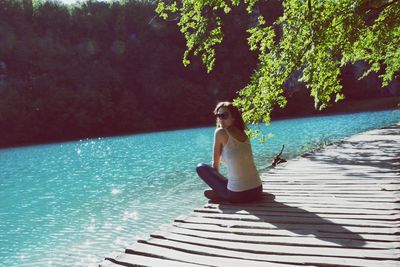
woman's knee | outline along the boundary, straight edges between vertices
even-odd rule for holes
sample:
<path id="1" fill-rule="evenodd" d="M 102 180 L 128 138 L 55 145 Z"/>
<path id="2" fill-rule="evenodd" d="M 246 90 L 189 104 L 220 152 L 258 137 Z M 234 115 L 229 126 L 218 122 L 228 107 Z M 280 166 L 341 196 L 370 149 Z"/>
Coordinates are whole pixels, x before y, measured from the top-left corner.
<path id="1" fill-rule="evenodd" d="M 212 167 L 210 167 L 210 166 L 204 163 L 199 163 L 196 168 L 196 171 L 199 175 L 205 171 L 203 170 L 206 170 Z"/>

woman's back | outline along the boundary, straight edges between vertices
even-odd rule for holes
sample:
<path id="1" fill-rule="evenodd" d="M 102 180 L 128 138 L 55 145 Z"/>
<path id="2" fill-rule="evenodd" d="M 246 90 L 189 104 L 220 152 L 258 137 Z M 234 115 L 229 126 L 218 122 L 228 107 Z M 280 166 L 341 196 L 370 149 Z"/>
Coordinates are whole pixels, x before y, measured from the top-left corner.
<path id="1" fill-rule="evenodd" d="M 261 185 L 261 181 L 257 170 L 255 165 L 252 153 L 251 144 L 248 138 L 244 138 L 241 135 L 243 141 L 239 140 L 232 135 L 227 129 L 228 141 L 224 146 L 222 152 L 222 156 L 227 165 L 228 173 L 228 189 L 232 191 L 242 191 L 250 189 Z"/>
<path id="2" fill-rule="evenodd" d="M 237 140 L 241 142 L 244 142 L 248 140 L 248 138 L 246 134 L 242 131 L 241 131 L 235 127 L 233 127 L 228 129 L 227 128 L 227 133 L 231 136 Z"/>

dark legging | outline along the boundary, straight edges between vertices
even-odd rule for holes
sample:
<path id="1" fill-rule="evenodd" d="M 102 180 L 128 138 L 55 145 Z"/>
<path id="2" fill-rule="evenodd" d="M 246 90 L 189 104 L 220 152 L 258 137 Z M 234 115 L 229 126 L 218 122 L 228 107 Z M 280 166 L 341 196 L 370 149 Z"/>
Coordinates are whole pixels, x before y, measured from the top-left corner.
<path id="1" fill-rule="evenodd" d="M 222 198 L 231 202 L 247 202 L 256 200 L 261 198 L 262 194 L 262 186 L 247 190 L 238 192 L 231 191 L 227 188 L 228 180 L 213 168 L 206 164 L 201 163 L 197 166 L 196 170 L 198 174 L 202 179 L 208 185 Z"/>

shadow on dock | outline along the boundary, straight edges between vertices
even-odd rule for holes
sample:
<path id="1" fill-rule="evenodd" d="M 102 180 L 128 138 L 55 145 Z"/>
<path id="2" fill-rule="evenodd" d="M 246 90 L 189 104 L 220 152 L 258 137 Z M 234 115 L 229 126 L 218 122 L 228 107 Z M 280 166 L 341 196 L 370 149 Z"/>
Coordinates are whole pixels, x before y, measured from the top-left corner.
<path id="1" fill-rule="evenodd" d="M 245 213 L 251 215 L 259 219 L 251 222 L 260 222 L 270 224 L 280 230 L 286 230 L 296 234 L 295 235 L 312 237 L 332 243 L 342 247 L 362 248 L 366 243 L 362 236 L 347 229 L 345 225 L 335 223 L 314 213 L 298 207 L 289 205 L 276 201 L 274 195 L 265 192 L 262 199 L 255 202 L 240 205 L 226 202 L 219 202 L 218 208 L 225 214 L 234 214 Z M 253 226 L 255 228 L 263 228 L 263 225 Z M 210 201 L 210 203 L 218 203 Z M 234 227 L 241 227 L 239 226 L 231 226 Z"/>

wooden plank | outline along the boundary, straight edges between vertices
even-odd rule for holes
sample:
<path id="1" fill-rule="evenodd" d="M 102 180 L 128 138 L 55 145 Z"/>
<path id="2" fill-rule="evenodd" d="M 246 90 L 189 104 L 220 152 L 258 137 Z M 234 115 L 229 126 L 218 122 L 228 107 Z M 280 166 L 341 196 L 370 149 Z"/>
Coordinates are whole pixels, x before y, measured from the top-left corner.
<path id="1" fill-rule="evenodd" d="M 267 203 L 254 203 L 253 208 L 263 209 L 267 209 L 272 211 L 281 210 L 281 211 L 286 210 L 289 212 L 296 212 L 304 210 L 325 209 L 328 214 L 331 211 L 343 210 L 344 213 L 352 211 L 356 213 L 359 211 L 369 211 L 368 214 L 372 214 L 375 212 L 378 214 L 398 214 L 400 209 L 395 209 L 392 207 L 385 207 L 388 209 L 382 209 L 374 207 L 362 206 L 350 206 L 338 205 L 323 203 L 313 203 L 315 202 L 307 203 L 289 203 L 285 204 L 283 203 L 269 202 Z M 225 209 L 226 208 L 235 206 L 230 203 L 216 203 L 211 201 L 207 204 L 224 205 Z M 252 207 L 248 205 L 241 205 L 236 207 L 240 209 L 248 209 Z"/>
<path id="2" fill-rule="evenodd" d="M 311 165 L 306 159 L 299 161 L 298 165 L 289 164 L 280 168 L 282 169 L 270 169 L 265 175 L 269 174 L 272 175 L 276 174 L 281 175 L 289 175 L 293 174 L 294 175 L 307 174 L 311 176 L 316 175 L 326 175 L 339 173 L 348 174 L 359 174 L 358 177 L 365 173 L 372 175 L 393 176 L 394 172 L 389 169 L 385 169 L 377 167 L 362 166 L 341 164 L 336 166 L 318 164 L 318 162 L 314 162 L 313 161 Z M 330 161 L 332 161 L 331 164 L 335 164 L 331 159 L 327 158 Z M 378 164 L 383 162 L 381 160 Z M 350 161 L 347 158 L 346 161 Z M 319 156 L 315 156 L 316 158 Z"/>
<path id="3" fill-rule="evenodd" d="M 252 253 L 239 250 L 233 250 L 225 248 L 214 247 L 185 243 L 162 239 L 149 238 L 151 239 L 142 242 L 145 244 L 156 246 L 167 248 L 178 251 L 183 251 L 193 253 L 197 252 L 203 255 L 209 255 L 217 258 L 213 261 L 215 262 L 219 261 L 216 256 L 228 257 L 234 260 L 233 263 L 240 259 L 248 259 L 258 261 L 263 264 L 270 262 L 279 263 L 288 263 L 306 265 L 315 265 L 319 266 L 323 265 L 344 266 L 377 267 L 376 266 L 398 267 L 398 261 L 385 259 L 386 260 L 378 260 L 358 258 L 351 258 L 332 256 L 333 257 L 325 256 L 310 255 L 278 254 L 272 253 L 269 251 L 265 251 L 258 253 Z M 132 248 L 132 252 L 138 251 L 136 246 Z M 146 246 L 145 251 L 150 251 L 152 248 Z M 312 249 L 308 251 L 312 254 Z M 245 267 L 250 265 L 241 265 Z M 224 265 L 228 267 L 232 265 Z"/>
<path id="4" fill-rule="evenodd" d="M 292 188 L 298 190 L 305 191 L 309 189 L 325 189 L 323 190 L 329 189 L 335 191 L 343 191 L 339 189 L 346 189 L 345 191 L 361 192 L 370 193 L 375 192 L 381 193 L 385 193 L 388 191 L 394 191 L 390 193 L 396 194 L 396 190 L 400 189 L 400 184 L 394 183 L 387 183 L 387 184 L 376 182 L 378 183 L 359 184 L 361 183 L 333 183 L 325 183 L 318 181 L 313 182 L 307 181 L 292 181 L 288 180 L 284 182 L 273 182 L 263 180 L 263 187 L 264 191 L 268 191 L 272 189 L 281 189 L 278 187 L 282 186 L 286 188 Z"/>
<path id="5" fill-rule="evenodd" d="M 108 260 L 105 260 L 99 263 L 99 267 L 122 267 L 123 265 L 118 264 L 111 261 L 107 259 Z"/>
<path id="6" fill-rule="evenodd" d="M 363 179 L 365 174 L 367 176 L 392 177 L 396 176 L 394 171 L 389 169 L 379 168 L 366 168 L 362 169 L 358 168 L 353 168 L 349 166 L 343 165 L 337 165 L 334 167 L 321 166 L 314 162 L 308 166 L 308 170 L 303 168 L 303 167 L 307 166 L 308 163 L 306 159 L 299 161 L 302 166 L 300 170 L 298 167 L 290 163 L 292 160 L 285 166 L 280 167 L 280 169 L 275 168 L 269 169 L 261 174 L 262 177 L 270 175 L 277 175 L 286 174 L 295 175 L 310 176 L 338 174 L 342 174 L 349 177 L 349 179 L 356 179 L 362 177 Z M 332 164 L 336 164 L 333 161 Z"/>
<path id="7" fill-rule="evenodd" d="M 271 202 L 278 197 L 305 198 L 311 198 L 309 197 L 318 198 L 336 198 L 346 200 L 357 200 L 370 199 L 373 201 L 382 202 L 399 203 L 397 202 L 400 198 L 400 194 L 396 192 L 370 192 L 369 194 L 365 192 L 360 192 L 356 193 L 351 191 L 336 192 L 332 190 L 333 191 L 305 191 L 307 190 L 279 191 L 269 190 L 268 195 L 262 198 L 269 198 L 262 201 L 265 202 Z"/>
<path id="8" fill-rule="evenodd" d="M 108 261 L 114 263 L 109 267 L 128 266 L 149 266 L 160 267 L 158 266 L 167 267 L 190 267 L 209 266 L 202 264 L 197 264 L 186 261 L 170 260 L 163 258 L 159 256 L 156 257 L 139 255 L 127 254 L 122 254 L 117 257 L 112 259 L 108 259 Z M 104 267 L 108 267 L 110 265 L 105 265 Z"/>
<path id="9" fill-rule="evenodd" d="M 323 207 L 327 207 L 327 206 L 339 208 L 358 208 L 383 210 L 398 210 L 400 205 L 399 203 L 393 202 L 388 203 L 382 202 L 375 202 L 347 201 L 339 199 L 328 198 L 322 199 L 310 198 L 298 198 L 280 197 L 276 197 L 275 201 L 267 202 L 254 202 L 252 205 L 269 207 L 274 206 L 285 206 L 300 207 L 304 206 Z M 217 203 L 229 204 L 229 202 L 219 202 Z"/>
<path id="10" fill-rule="evenodd" d="M 344 226 L 332 224 L 309 224 L 285 223 L 253 222 L 255 221 L 250 222 L 237 220 L 225 220 L 208 218 L 196 217 L 184 216 L 180 216 L 174 221 L 179 222 L 195 223 L 210 224 L 214 224 L 223 226 L 229 228 L 236 228 L 241 227 L 246 228 L 273 229 L 279 228 L 283 229 L 287 229 L 292 231 L 296 230 L 304 232 L 310 231 L 314 232 L 316 230 L 324 232 L 339 233 L 355 233 L 353 234 L 363 233 L 372 234 L 370 233 L 383 234 L 399 234 L 399 228 L 377 227 Z"/>
<path id="11" fill-rule="evenodd" d="M 345 183 L 337 183 L 333 182 L 329 183 L 325 183 L 317 181 L 313 182 L 309 181 L 294 181 L 276 182 L 271 182 L 270 180 L 266 181 L 263 181 L 263 186 L 265 191 L 269 191 L 280 186 L 288 186 L 304 191 L 308 188 L 312 188 L 314 189 L 319 188 L 323 188 L 325 185 L 334 191 L 342 191 L 336 188 L 350 186 L 350 189 L 354 189 L 345 191 L 351 191 L 356 193 L 370 193 L 376 191 L 379 193 L 386 193 L 386 191 L 395 191 L 390 193 L 396 194 L 396 190 L 390 190 L 392 186 L 399 186 L 400 184 L 390 183 L 383 184 L 378 182 L 365 184 L 371 187 L 370 190 L 366 190 L 366 192 L 363 192 L 362 188 L 360 188 L 360 184 L 347 182 Z M 301 188 L 304 187 L 304 189 Z"/>
<path id="12" fill-rule="evenodd" d="M 400 184 L 377 185 L 367 184 L 361 185 L 357 184 L 342 186 L 341 185 L 317 184 L 312 185 L 312 184 L 297 185 L 293 184 L 279 184 L 281 185 L 268 184 L 268 182 L 263 182 L 264 190 L 273 189 L 284 190 L 288 189 L 289 190 L 296 190 L 298 189 L 303 190 L 307 189 L 308 190 L 321 190 L 342 189 L 346 191 L 357 191 L 355 190 L 362 191 L 396 191 L 400 190 Z"/>
<path id="13" fill-rule="evenodd" d="M 398 175 L 393 172 L 382 172 L 384 173 L 369 172 L 367 173 L 358 171 L 350 170 L 336 169 L 332 170 L 320 171 L 317 173 L 312 173 L 308 171 L 304 172 L 299 172 L 294 168 L 286 167 L 286 169 L 277 171 L 277 172 L 270 171 L 260 174 L 261 178 L 265 178 L 272 181 L 280 181 L 282 177 L 290 180 L 321 181 L 352 181 L 367 182 L 380 181 L 384 183 L 398 183 Z M 311 168 L 316 166 L 310 166 Z"/>
<path id="14" fill-rule="evenodd" d="M 202 237 L 190 236 L 166 232 L 158 231 L 149 239 L 144 242 L 149 242 L 166 239 L 169 240 L 184 243 L 194 244 L 212 247 L 255 253 L 262 253 L 266 251 L 273 254 L 311 255 L 324 256 L 335 256 L 356 258 L 379 259 L 391 259 L 393 260 L 400 259 L 400 250 L 395 248 L 383 249 L 356 248 L 346 247 L 335 247 L 331 246 L 327 247 L 319 246 L 307 246 L 310 244 L 303 244 L 303 246 L 298 246 L 293 244 L 275 244 L 273 245 L 265 243 L 251 243 L 240 241 L 222 240 L 210 239 Z"/>
<path id="15" fill-rule="evenodd" d="M 376 191 L 381 193 L 385 193 L 387 191 L 395 191 L 400 188 L 400 184 L 394 183 L 367 183 L 363 184 L 357 183 L 333 183 L 335 182 L 329 183 L 325 183 L 317 181 L 313 182 L 307 181 L 299 181 L 273 182 L 263 180 L 263 186 L 265 191 L 269 191 L 271 189 L 275 189 L 281 187 L 279 186 L 283 186 L 286 188 L 291 188 L 306 191 L 304 190 L 311 189 L 324 189 L 324 187 L 333 190 L 338 190 L 338 188 L 344 188 L 348 186 L 345 191 L 362 192 L 365 190 L 367 194 L 368 193 Z"/>
<path id="16" fill-rule="evenodd" d="M 204 206 L 204 209 L 215 209 L 224 211 L 228 212 L 237 211 L 252 211 L 256 212 L 260 211 L 275 212 L 285 212 L 288 216 L 291 213 L 302 213 L 303 210 L 311 213 L 324 214 L 360 214 L 377 215 L 375 216 L 384 215 L 400 215 L 400 210 L 380 210 L 348 208 L 330 207 L 311 207 L 301 208 L 297 207 L 285 206 L 253 206 L 240 204 L 232 206 L 230 203 L 230 205 L 211 203 L 209 203 Z"/>
<path id="17" fill-rule="evenodd" d="M 332 171 L 328 173 L 313 174 L 297 172 L 294 169 L 293 172 L 267 173 L 261 174 L 260 178 L 266 182 L 276 182 L 285 181 L 289 182 L 302 181 L 329 182 L 335 180 L 345 182 L 357 181 L 369 183 L 380 181 L 384 184 L 388 184 L 392 183 L 397 184 L 396 178 L 398 178 L 398 174 L 393 172 L 389 173 L 382 173 L 360 172 L 354 172 Z"/>
<path id="18" fill-rule="evenodd" d="M 329 201 L 318 201 L 311 199 L 303 198 L 299 198 L 295 199 L 295 198 L 290 199 L 284 198 L 277 198 L 272 202 L 257 202 L 259 203 L 254 202 L 253 205 L 261 207 L 261 206 L 266 207 L 290 207 L 294 209 L 296 208 L 315 207 L 326 207 L 343 208 L 352 209 L 350 208 L 359 209 L 384 210 L 390 210 L 394 211 L 399 210 L 399 203 L 379 203 L 381 202 L 376 203 L 343 201 L 337 201 L 333 200 Z M 215 202 L 211 201 L 210 203 L 229 204 L 229 202 Z"/>
<path id="19" fill-rule="evenodd" d="M 174 222 L 172 225 L 175 227 L 204 231 L 207 231 L 223 233 L 233 233 L 241 235 L 271 236 L 278 236 L 301 237 L 305 236 L 309 237 L 313 237 L 321 239 L 328 238 L 336 238 L 353 240 L 374 241 L 396 242 L 400 242 L 400 235 L 384 234 L 380 234 L 374 233 L 370 234 L 360 233 L 357 234 L 360 239 L 356 239 L 354 233 L 338 233 L 320 232 L 317 230 L 309 229 L 306 231 L 294 231 L 283 229 L 275 228 L 269 229 L 247 228 L 229 228 L 218 225 L 188 223 Z"/>
<path id="20" fill-rule="evenodd" d="M 354 201 L 359 200 L 371 199 L 371 201 L 381 202 L 398 203 L 396 200 L 400 200 L 400 194 L 393 194 L 389 193 L 385 195 L 383 194 L 376 194 L 378 193 L 371 194 L 353 193 L 355 194 L 345 193 L 335 193 L 324 191 L 326 192 L 312 192 L 312 193 L 304 191 L 302 192 L 297 191 L 293 192 L 281 191 L 269 191 L 269 194 L 274 196 L 270 197 L 271 201 L 279 197 L 304 198 L 333 198 L 342 199 L 346 201 L 352 201 L 354 198 Z"/>
<path id="21" fill-rule="evenodd" d="M 223 210 L 219 209 L 199 208 L 194 210 L 194 213 L 198 213 L 200 214 L 204 213 L 219 214 L 228 214 L 226 215 L 235 214 L 240 214 L 253 216 L 258 217 L 258 216 L 267 217 L 271 216 L 288 217 L 315 217 L 316 215 L 310 212 L 300 212 L 302 211 L 288 213 L 287 211 L 271 211 L 267 209 L 263 211 L 257 210 L 250 210 L 252 209 L 244 210 L 227 209 Z M 387 215 L 365 214 L 356 214 L 325 214 L 323 215 L 319 214 L 317 215 L 327 219 L 337 218 L 342 219 L 356 219 L 371 220 L 394 221 L 400 221 L 400 213 L 393 215 Z"/>
<path id="22" fill-rule="evenodd" d="M 283 177 L 287 180 L 323 180 L 321 179 L 344 181 L 356 181 L 358 180 L 362 182 L 375 181 L 392 182 L 396 183 L 397 174 L 393 170 L 390 172 L 387 170 L 384 171 L 373 170 L 347 169 L 342 166 L 337 166 L 340 167 L 336 169 L 324 170 L 320 169 L 320 166 L 315 165 L 308 167 L 311 168 L 319 169 L 319 172 L 302 171 L 287 165 L 286 169 L 277 171 L 271 170 L 266 171 L 268 172 L 264 172 L 259 176 L 263 179 L 278 180 Z"/>
<path id="23" fill-rule="evenodd" d="M 283 177 L 286 180 L 292 180 L 319 181 L 325 179 L 328 181 L 336 180 L 345 182 L 346 181 L 357 181 L 364 182 L 381 181 L 385 183 L 391 183 L 389 182 L 398 183 L 397 179 L 398 175 L 394 171 L 390 172 L 378 172 L 374 171 L 370 172 L 349 169 L 347 170 L 339 169 L 335 170 L 331 170 L 317 173 L 304 172 L 298 171 L 294 168 L 288 168 L 283 171 L 274 172 L 270 171 L 261 173 L 260 176 L 262 179 L 274 181 L 280 181 Z M 313 166 L 309 168 L 314 168 L 317 166 Z"/>
<path id="24" fill-rule="evenodd" d="M 354 198 L 363 198 L 365 199 L 370 197 L 372 199 L 383 200 L 389 202 L 394 202 L 400 198 L 400 194 L 396 191 L 387 191 L 383 190 L 371 191 L 360 191 L 357 193 L 351 190 L 341 191 L 341 192 L 336 189 L 331 191 L 327 190 L 321 190 L 315 189 L 311 190 L 301 189 L 291 189 L 287 190 L 273 189 L 269 188 L 265 189 L 263 198 L 266 198 L 259 202 L 265 203 L 269 201 L 271 202 L 279 196 L 298 198 L 309 197 L 328 197 L 347 198 L 345 199 Z M 253 202 L 253 204 L 257 204 L 257 202 Z"/>
<path id="25" fill-rule="evenodd" d="M 358 186 L 362 185 L 369 186 L 399 186 L 400 184 L 392 181 L 384 183 L 377 180 L 370 180 L 369 182 L 365 182 L 354 180 L 356 181 L 348 180 L 336 180 L 338 181 L 332 180 L 316 180 L 318 179 L 313 180 L 309 179 L 305 180 L 294 178 L 289 179 L 287 176 L 283 176 L 278 180 L 274 180 L 269 177 L 266 179 L 262 179 L 264 185 L 276 185 L 274 186 L 283 185 L 324 185 L 335 186 L 342 185 L 340 186 L 347 185 L 351 185 Z"/>
<path id="26" fill-rule="evenodd" d="M 354 193 L 356 189 L 352 188 L 348 188 L 342 191 L 340 187 L 331 188 L 317 187 L 312 188 L 310 187 L 306 188 L 298 187 L 290 187 L 280 188 L 279 186 L 269 187 L 264 186 L 263 191 L 266 194 L 275 194 L 273 195 L 285 193 L 288 195 L 299 192 L 300 193 L 319 194 L 336 194 L 333 192 L 338 192 L 338 194 L 350 194 Z M 399 197 L 399 190 L 391 190 L 390 188 L 380 187 L 376 187 L 375 189 L 363 190 L 360 189 L 357 194 L 362 194 L 364 195 L 369 194 L 373 195 L 377 194 L 379 195 L 386 194 L 391 195 L 395 197 Z"/>
<path id="27" fill-rule="evenodd" d="M 325 209 L 328 213 L 333 210 L 343 210 L 344 212 L 353 210 L 355 213 L 361 210 L 370 212 L 367 214 L 373 214 L 376 210 L 377 214 L 398 214 L 400 209 L 394 209 L 389 207 L 388 209 L 381 209 L 373 207 L 361 206 L 337 206 L 332 204 L 322 203 L 311 203 L 292 203 L 294 204 L 288 203 L 286 204 L 282 203 L 276 204 L 278 203 L 264 203 L 254 204 L 255 208 L 272 210 L 286 210 L 289 212 L 296 212 L 300 210 Z M 231 203 L 217 203 L 210 201 L 208 204 L 224 205 L 232 207 Z M 251 206 L 241 206 L 237 208 L 243 209 L 247 209 Z"/>
<path id="28" fill-rule="evenodd" d="M 208 213 L 192 212 L 188 216 L 197 217 L 218 219 L 229 220 L 236 220 L 252 222 L 258 222 L 262 221 L 270 223 L 286 223 L 313 224 L 317 224 L 321 225 L 325 224 L 330 225 L 340 225 L 344 226 L 351 225 L 359 226 L 380 227 L 400 227 L 400 223 L 396 221 L 376 220 L 369 219 L 367 220 L 360 219 L 336 218 L 329 218 L 331 219 L 324 218 L 312 213 L 308 213 L 309 216 L 263 216 L 260 214 L 256 215 L 252 214 L 237 214 L 215 213 Z"/>
<path id="29" fill-rule="evenodd" d="M 372 198 L 391 199 L 400 197 L 400 193 L 396 191 L 386 191 L 382 190 L 376 191 L 342 191 L 338 190 L 322 191 L 315 191 L 311 192 L 307 190 L 297 190 L 293 191 L 279 190 L 275 190 L 267 189 L 265 193 L 269 193 L 269 198 L 272 194 L 273 197 L 280 196 L 285 196 L 302 197 L 306 195 L 319 196 L 332 196 L 332 195 L 340 197 L 348 197 L 348 196 L 356 198 Z"/>
<path id="30" fill-rule="evenodd" d="M 372 198 L 374 197 L 368 198 L 365 197 L 361 198 L 356 198 L 349 196 L 345 197 L 338 195 L 330 194 L 332 195 L 320 195 L 320 196 L 312 194 L 298 196 L 294 195 L 281 195 L 275 194 L 275 201 L 280 200 L 287 202 L 294 201 L 302 201 L 304 200 L 321 202 L 319 201 L 328 202 L 334 202 L 339 204 L 344 203 L 350 203 L 348 202 L 359 204 L 367 203 L 371 204 L 390 203 L 390 204 L 395 203 L 400 203 L 400 198 L 395 197 L 389 198 Z M 395 208 L 400 208 L 400 204 L 392 206 Z"/>
<path id="31" fill-rule="evenodd" d="M 397 184 L 400 182 L 396 179 L 398 175 L 388 176 L 376 175 L 368 174 L 370 175 L 365 174 L 361 177 L 347 177 L 342 173 L 337 173 L 338 176 L 336 176 L 325 174 L 314 175 L 286 174 L 280 173 L 282 174 L 266 175 L 261 175 L 261 179 L 265 182 L 278 183 L 294 183 L 299 182 L 314 183 L 321 182 L 319 183 L 335 184 L 335 182 L 342 184 L 354 183 L 363 184 L 374 184 L 378 183 L 387 184 Z M 348 175 L 354 175 L 353 173 Z"/>
<path id="32" fill-rule="evenodd" d="M 312 170 L 302 169 L 298 169 L 296 166 L 288 165 L 283 169 L 279 170 L 268 170 L 268 172 L 263 172 L 260 176 L 265 177 L 277 175 L 288 175 L 301 176 L 305 177 L 307 176 L 311 177 L 324 176 L 326 175 L 327 177 L 332 176 L 342 175 L 342 179 L 347 177 L 349 179 L 363 179 L 367 177 L 387 178 L 396 179 L 396 172 L 391 168 L 378 167 L 374 167 L 358 168 L 357 166 L 336 164 L 332 159 L 328 159 L 332 165 L 335 165 L 335 169 L 317 165 L 319 164 L 314 162 L 307 168 L 313 168 L 318 171 L 314 172 Z M 300 164 L 307 165 L 307 161 L 301 161 Z M 384 161 L 379 162 L 384 164 Z M 356 157 L 354 160 L 357 161 Z M 394 166 L 386 165 L 392 167 Z"/>
<path id="33" fill-rule="evenodd" d="M 384 249 L 391 249 L 400 248 L 400 242 L 386 242 L 357 240 L 348 238 L 346 239 L 334 237 L 324 238 L 316 238 L 312 236 L 299 236 L 295 237 L 291 236 L 286 237 L 282 236 L 248 235 L 229 232 L 214 232 L 181 228 L 174 226 L 170 226 L 164 230 L 170 233 L 172 233 L 218 240 L 239 241 L 247 243 L 270 244 L 277 244 L 301 246 L 312 246 L 335 247 L 363 248 Z M 158 237 L 158 231 L 157 231 L 150 235 L 153 237 Z"/>
<path id="34" fill-rule="evenodd" d="M 191 245 L 182 243 L 176 246 L 164 246 L 158 242 L 152 242 L 157 239 L 151 238 L 145 241 L 141 240 L 137 243 L 127 248 L 125 255 L 135 254 L 158 257 L 161 257 L 166 260 L 170 260 L 172 262 L 183 262 L 186 264 L 202 264 L 208 266 L 216 266 L 225 267 L 229 266 L 236 267 L 241 267 L 245 266 L 254 267 L 271 267 L 275 266 L 280 267 L 293 267 L 293 264 L 280 264 L 274 263 L 266 259 L 267 260 L 261 262 L 253 259 L 243 258 L 232 258 L 223 253 L 211 256 L 207 253 L 205 253 L 201 250 L 191 250 Z M 163 267 L 165 265 L 157 265 Z M 177 266 L 176 264 L 171 266 Z"/>
<path id="35" fill-rule="evenodd" d="M 323 176 L 332 177 L 336 177 L 339 179 L 364 179 L 364 176 L 370 177 L 387 178 L 391 178 L 395 180 L 396 176 L 397 178 L 395 171 L 387 169 L 381 168 L 380 169 L 367 167 L 366 169 L 354 168 L 348 168 L 347 166 L 337 165 L 328 165 L 322 166 L 317 163 L 319 162 L 312 162 L 311 164 L 306 160 L 300 160 L 297 165 L 293 164 L 291 159 L 287 164 L 287 165 L 281 168 L 274 168 L 266 169 L 266 171 L 261 173 L 261 177 L 271 177 L 285 175 L 290 175 L 307 178 L 308 177 L 313 178 L 317 178 Z M 299 169 L 298 165 L 301 165 L 301 169 Z M 335 164 L 332 160 L 331 164 Z M 307 166 L 308 164 L 308 168 L 302 168 Z"/>

